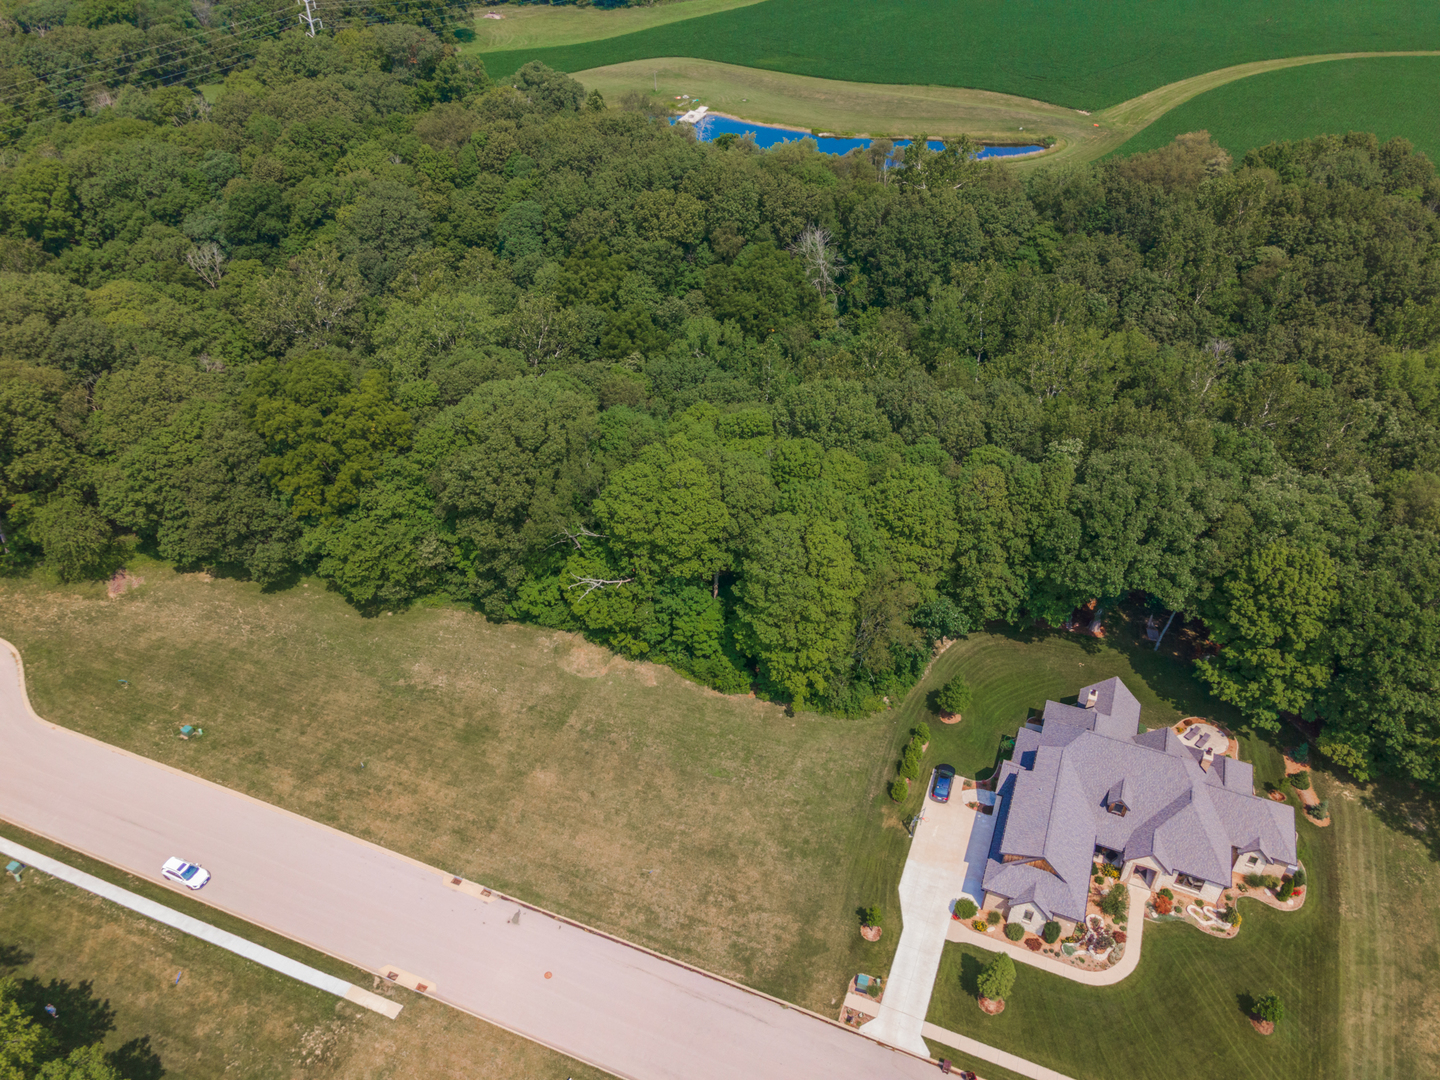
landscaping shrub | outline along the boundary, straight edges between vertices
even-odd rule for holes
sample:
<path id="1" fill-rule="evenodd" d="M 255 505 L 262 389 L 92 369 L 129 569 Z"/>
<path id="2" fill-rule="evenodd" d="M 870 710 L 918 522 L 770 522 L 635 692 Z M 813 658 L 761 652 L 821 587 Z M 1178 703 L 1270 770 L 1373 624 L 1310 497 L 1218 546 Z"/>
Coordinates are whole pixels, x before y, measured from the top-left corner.
<path id="1" fill-rule="evenodd" d="M 1174 908 L 1174 900 L 1162 894 L 1156 897 L 1154 904 L 1157 914 L 1162 915 L 1167 915 L 1171 914 Z"/>
<path id="2" fill-rule="evenodd" d="M 1289 776 L 1289 782 L 1292 788 L 1302 791 L 1307 790 L 1311 787 L 1311 780 L 1308 771 L 1303 771 Z"/>
<path id="3" fill-rule="evenodd" d="M 1103 875 L 1097 872 L 1092 879 L 1095 884 L 1102 884 L 1105 879 Z"/>
<path id="4" fill-rule="evenodd" d="M 978 980 L 978 988 L 980 996 L 991 1000 L 1002 1001 L 1013 989 L 1016 973 L 1014 962 L 1008 954 L 1000 953 L 982 971 Z"/>
<path id="5" fill-rule="evenodd" d="M 1261 888 L 1263 879 L 1259 873 L 1247 873 L 1243 879 L 1246 886 L 1252 888 Z"/>
<path id="6" fill-rule="evenodd" d="M 907 798 L 909 791 L 909 783 L 908 779 L 901 777 L 892 782 L 889 787 L 889 794 L 892 800 L 896 802 L 902 802 Z"/>
<path id="7" fill-rule="evenodd" d="M 986 931 L 987 927 L 985 920 L 977 918 L 972 923 L 972 927 L 976 930 L 982 933 Z"/>
<path id="8" fill-rule="evenodd" d="M 1284 1005 L 1278 994 L 1272 992 L 1264 995 L 1257 1000 L 1254 1007 L 1255 1015 L 1260 1019 L 1277 1025 L 1283 1020 L 1285 1013 Z"/>
<path id="9" fill-rule="evenodd" d="M 1118 880 L 1121 875 L 1121 868 L 1113 864 L 1107 862 L 1102 865 L 1101 872 L 1104 877 Z"/>
<path id="10" fill-rule="evenodd" d="M 988 925 L 993 926 L 998 924 L 1002 921 L 1002 917 L 1001 913 L 995 910 L 992 910 L 987 913 L 986 918 Z"/>
<path id="11" fill-rule="evenodd" d="M 921 745 L 928 744 L 931 740 L 931 731 L 927 724 L 923 721 L 918 723 L 912 732 L 913 740 Z"/>
<path id="12" fill-rule="evenodd" d="M 947 713 L 962 713 L 970 707 L 972 700 L 972 692 L 967 682 L 961 676 L 957 676 L 948 682 L 939 690 L 936 700 L 940 709 Z"/>
<path id="13" fill-rule="evenodd" d="M 1126 916 L 1128 909 L 1129 896 L 1127 887 L 1120 885 L 1115 885 L 1101 898 L 1098 905 L 1101 911 L 1112 919 L 1119 919 Z"/>
<path id="14" fill-rule="evenodd" d="M 1237 905 L 1231 905 L 1220 913 L 1221 919 L 1232 927 L 1239 927 L 1243 921 Z"/>
<path id="15" fill-rule="evenodd" d="M 1005 936 L 1012 941 L 1019 941 L 1025 936 L 1025 928 L 1019 922 L 1011 922 L 1006 925 L 1005 930 Z"/>
<path id="16" fill-rule="evenodd" d="M 906 746 L 899 770 L 901 776 L 910 779 L 918 779 L 921 767 L 921 754 L 917 745 L 912 742 Z"/>
<path id="17" fill-rule="evenodd" d="M 1329 816 L 1328 800 L 1321 799 L 1316 805 L 1307 807 L 1307 811 L 1312 817 L 1322 820 Z"/>
<path id="18" fill-rule="evenodd" d="M 1294 888 L 1292 879 L 1286 878 L 1281 884 L 1277 892 L 1277 899 L 1284 901 L 1289 899 L 1293 894 Z"/>
<path id="19" fill-rule="evenodd" d="M 1261 880 L 1262 887 L 1272 890 L 1277 890 L 1280 886 L 1280 879 L 1272 875 L 1264 875 Z"/>
<path id="20" fill-rule="evenodd" d="M 1031 937 L 1025 940 L 1025 944 L 1027 948 L 1034 952 L 1038 952 L 1041 951 L 1042 945 L 1041 940 L 1035 937 Z"/>
<path id="21" fill-rule="evenodd" d="M 1293 751 L 1291 756 L 1296 763 L 1304 764 L 1308 763 L 1309 751 L 1308 743 L 1301 742 Z"/>
<path id="22" fill-rule="evenodd" d="M 1118 930 L 1114 932 L 1113 937 L 1116 944 L 1124 944 L 1127 940 L 1127 932 Z"/>
<path id="23" fill-rule="evenodd" d="M 1159 892 L 1159 896 L 1171 901 L 1174 902 L 1174 893 L 1168 888 L 1162 888 Z"/>
<path id="24" fill-rule="evenodd" d="M 962 897 L 955 903 L 955 914 L 962 919 L 971 919 L 977 914 L 977 906 L 974 901 L 966 897 Z"/>
<path id="25" fill-rule="evenodd" d="M 882 926 L 883 922 L 883 914 L 881 910 L 878 906 L 872 905 L 866 907 L 861 910 L 860 915 L 861 925 L 866 927 L 877 928 Z"/>
<path id="26" fill-rule="evenodd" d="M 1057 921 L 1051 920 L 1046 923 L 1043 929 L 1042 935 L 1043 939 L 1046 944 L 1054 944 L 1059 938 L 1061 931 L 1061 926 Z"/>
<path id="27" fill-rule="evenodd" d="M 1294 873 L 1291 878 L 1291 884 L 1296 889 L 1302 888 L 1307 884 L 1306 873 L 1303 867 L 1299 867 Z"/>

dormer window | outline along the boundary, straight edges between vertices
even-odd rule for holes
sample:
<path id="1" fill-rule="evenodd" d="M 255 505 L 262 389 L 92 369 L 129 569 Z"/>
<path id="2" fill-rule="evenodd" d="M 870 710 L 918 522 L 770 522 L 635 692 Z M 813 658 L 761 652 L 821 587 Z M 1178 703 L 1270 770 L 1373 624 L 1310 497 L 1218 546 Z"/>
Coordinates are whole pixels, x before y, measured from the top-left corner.
<path id="1" fill-rule="evenodd" d="M 1127 814 L 1129 809 L 1123 801 L 1117 799 L 1109 803 L 1106 810 L 1111 814 L 1122 817 Z"/>

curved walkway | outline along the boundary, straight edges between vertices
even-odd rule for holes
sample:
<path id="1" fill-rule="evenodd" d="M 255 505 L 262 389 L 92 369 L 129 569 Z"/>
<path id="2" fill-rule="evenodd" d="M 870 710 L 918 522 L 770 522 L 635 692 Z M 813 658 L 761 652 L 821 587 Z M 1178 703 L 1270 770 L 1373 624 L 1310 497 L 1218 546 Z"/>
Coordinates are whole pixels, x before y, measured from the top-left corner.
<path id="1" fill-rule="evenodd" d="M 1129 884 L 1129 906 L 1126 927 L 1127 938 L 1122 958 L 1112 967 L 1098 971 L 1086 970 L 1058 962 L 1054 958 L 1032 951 L 1018 943 L 973 931 L 959 921 L 951 920 L 946 940 L 963 944 L 969 944 L 992 951 L 1009 953 L 1014 960 L 1070 980 L 1094 986 L 1114 985 L 1130 975 L 1138 965 L 1140 958 L 1148 890 Z"/>
<path id="2" fill-rule="evenodd" d="M 199 862 L 215 875 L 196 899 L 367 971 L 426 987 L 427 995 L 620 1077 L 638 1080 L 783 1080 L 857 1075 L 872 1080 L 916 1080 L 936 1074 L 932 1061 L 882 1045 L 839 1024 L 699 970 L 507 898 L 494 902 L 443 872 L 277 807 L 41 720 L 26 700 L 20 656 L 0 640 L 0 758 L 6 765 L 0 788 L 0 819 L 153 882 L 165 858 L 176 855 Z"/>

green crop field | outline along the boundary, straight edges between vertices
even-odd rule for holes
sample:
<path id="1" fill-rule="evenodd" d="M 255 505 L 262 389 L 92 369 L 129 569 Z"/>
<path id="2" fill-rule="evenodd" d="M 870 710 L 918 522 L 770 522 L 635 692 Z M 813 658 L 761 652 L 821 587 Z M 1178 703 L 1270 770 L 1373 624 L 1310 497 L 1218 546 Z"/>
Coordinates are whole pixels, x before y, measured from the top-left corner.
<path id="1" fill-rule="evenodd" d="M 1127 154 L 1161 147 L 1183 132 L 1207 130 L 1238 159 L 1246 150 L 1273 142 L 1355 130 L 1375 132 L 1381 139 L 1403 136 L 1436 161 L 1440 151 L 1440 57 L 1397 57 L 1339 61 L 1260 74 L 1213 89 L 1173 109 L 1122 145 L 1120 152 Z"/>
<path id="2" fill-rule="evenodd" d="M 569 72 L 653 57 L 695 57 L 744 66 L 850 81 L 970 87 L 1008 93 L 1081 109 L 1102 109 L 1177 80 L 1243 62 L 1330 52 L 1418 50 L 1440 48 L 1440 6 L 1423 0 L 1216 0 L 1205 5 L 1181 0 L 1122 0 L 1103 6 L 1017 0 L 1003 4 L 978 0 L 886 0 L 843 6 L 828 0 L 767 0 L 763 3 L 678 21 L 583 44 L 482 52 L 489 71 L 502 77 L 532 58 Z"/>

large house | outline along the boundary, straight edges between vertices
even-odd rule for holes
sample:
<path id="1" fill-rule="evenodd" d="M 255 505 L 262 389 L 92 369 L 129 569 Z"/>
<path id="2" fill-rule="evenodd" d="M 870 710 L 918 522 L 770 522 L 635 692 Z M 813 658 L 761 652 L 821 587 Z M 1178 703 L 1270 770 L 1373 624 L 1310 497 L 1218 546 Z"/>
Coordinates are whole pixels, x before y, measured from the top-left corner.
<path id="1" fill-rule="evenodd" d="M 1254 795 L 1252 765 L 1186 744 L 1170 727 L 1139 732 L 1140 704 L 1118 678 L 1082 688 L 1074 706 L 1048 700 L 1041 718 L 1018 731 L 1012 759 L 1003 764 L 996 778 L 995 828 L 983 878 L 985 905 L 1036 931 L 1048 920 L 1059 921 L 1066 934 L 1083 919 L 1096 856 L 1121 866 L 1121 881 L 1172 889 L 1182 903 L 1187 892 L 1203 902 L 1215 902 L 1236 873 L 1282 874 L 1297 869 L 1295 818 L 1291 806 Z"/>

